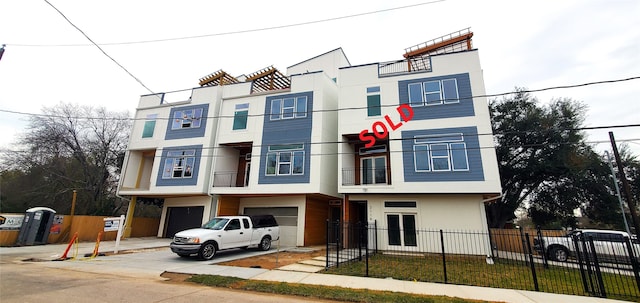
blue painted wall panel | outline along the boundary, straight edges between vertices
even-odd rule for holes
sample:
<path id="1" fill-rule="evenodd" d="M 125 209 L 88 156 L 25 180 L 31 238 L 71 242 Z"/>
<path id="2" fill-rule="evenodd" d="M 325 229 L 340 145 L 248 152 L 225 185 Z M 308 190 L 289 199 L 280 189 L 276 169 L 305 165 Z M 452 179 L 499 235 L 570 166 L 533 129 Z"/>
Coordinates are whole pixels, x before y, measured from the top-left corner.
<path id="1" fill-rule="evenodd" d="M 208 104 L 203 104 L 199 105 L 196 105 L 172 108 L 169 117 L 165 138 L 165 140 L 180 139 L 189 138 L 204 137 L 206 129 L 208 118 Z M 175 111 L 178 111 L 194 109 L 199 109 L 203 109 L 201 123 L 200 127 L 196 128 L 180 129 L 172 129 L 172 120 L 174 116 Z"/>
<path id="2" fill-rule="evenodd" d="M 435 182 L 458 181 L 484 181 L 483 167 L 478 138 L 477 127 L 461 127 L 459 128 L 433 129 L 426 130 L 402 131 L 403 167 L 405 182 Z M 413 149 L 415 136 L 446 134 L 452 133 L 462 133 L 464 137 L 464 142 L 466 146 L 469 169 L 468 171 L 424 172 L 415 172 L 414 155 Z"/>
<path id="3" fill-rule="evenodd" d="M 260 159 L 258 184 L 297 184 L 310 182 L 310 145 L 312 130 L 313 96 L 313 92 L 300 93 L 267 97 L 265 101 L 265 116 L 263 128 L 263 134 L 261 146 L 261 154 Z M 266 157 L 269 145 L 278 145 L 281 144 L 304 144 L 304 175 L 270 176 L 266 176 Z M 270 120 L 271 100 L 292 97 L 298 97 L 302 96 L 307 96 L 307 117 L 301 118 L 278 120 Z"/>
<path id="4" fill-rule="evenodd" d="M 414 116 L 412 120 L 422 120 L 473 116 L 475 116 L 474 109 L 469 74 L 466 73 L 462 74 L 458 74 L 434 77 L 398 81 L 399 95 L 399 104 L 409 104 L 408 85 L 412 83 L 421 83 L 431 81 L 449 79 L 455 78 L 457 82 L 458 88 L 459 103 L 443 104 L 427 106 L 422 106 L 412 107 L 414 111 Z"/>
<path id="5" fill-rule="evenodd" d="M 198 180 L 200 164 L 201 157 L 202 151 L 202 145 L 192 145 L 190 146 L 184 146 L 166 147 L 163 149 L 159 164 L 160 164 L 157 177 L 156 186 L 183 186 L 196 185 Z M 195 157 L 194 167 L 191 178 L 162 179 L 162 176 L 165 169 L 165 160 L 169 151 L 181 151 L 184 150 L 195 150 Z"/>

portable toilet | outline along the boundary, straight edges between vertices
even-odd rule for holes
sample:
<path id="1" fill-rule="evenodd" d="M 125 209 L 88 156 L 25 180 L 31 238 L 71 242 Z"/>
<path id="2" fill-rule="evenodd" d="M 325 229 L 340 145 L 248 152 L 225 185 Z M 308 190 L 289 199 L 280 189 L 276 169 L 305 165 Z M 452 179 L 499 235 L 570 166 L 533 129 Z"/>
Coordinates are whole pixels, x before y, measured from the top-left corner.
<path id="1" fill-rule="evenodd" d="M 47 244 L 50 230 L 56 212 L 53 209 L 45 207 L 34 207 L 26 211 L 24 219 L 18 235 L 16 245 L 22 246 L 25 245 L 36 245 Z"/>

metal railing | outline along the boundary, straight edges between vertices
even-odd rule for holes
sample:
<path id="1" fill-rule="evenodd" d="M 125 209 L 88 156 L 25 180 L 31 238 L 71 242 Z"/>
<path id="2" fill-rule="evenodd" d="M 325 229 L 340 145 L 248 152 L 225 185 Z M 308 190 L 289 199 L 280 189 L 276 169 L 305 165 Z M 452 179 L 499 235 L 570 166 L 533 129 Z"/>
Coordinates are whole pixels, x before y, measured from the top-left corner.
<path id="1" fill-rule="evenodd" d="M 561 262 L 549 260 L 534 249 L 534 240 L 538 235 L 520 230 L 492 230 L 488 232 L 429 230 L 414 230 L 390 229 L 370 224 L 327 221 L 327 254 L 326 273 L 398 279 L 405 280 L 516 289 L 575 295 L 605 297 L 636 301 L 640 298 L 640 271 L 636 261 L 638 257 L 628 240 L 624 244 L 630 257 L 604 260 L 592 252 L 597 251 L 593 239 L 574 239 L 576 246 L 581 249 L 567 261 Z"/>
<path id="2" fill-rule="evenodd" d="M 393 61 L 386 62 L 382 62 L 378 63 L 378 70 L 379 76 L 390 76 L 409 73 L 412 72 L 432 72 L 431 63 L 431 59 L 428 55 L 423 57 L 416 57 L 409 59 Z"/>
<path id="3" fill-rule="evenodd" d="M 373 168 L 367 169 L 363 168 L 359 169 L 351 168 L 342 168 L 342 186 L 357 185 L 390 185 L 391 183 L 388 172 L 388 168 L 379 169 Z"/>
<path id="4" fill-rule="evenodd" d="M 238 180 L 238 172 L 214 172 L 214 176 L 213 187 L 244 187 L 248 186 L 244 183 L 244 180 Z M 242 177 L 244 176 L 239 176 Z"/>

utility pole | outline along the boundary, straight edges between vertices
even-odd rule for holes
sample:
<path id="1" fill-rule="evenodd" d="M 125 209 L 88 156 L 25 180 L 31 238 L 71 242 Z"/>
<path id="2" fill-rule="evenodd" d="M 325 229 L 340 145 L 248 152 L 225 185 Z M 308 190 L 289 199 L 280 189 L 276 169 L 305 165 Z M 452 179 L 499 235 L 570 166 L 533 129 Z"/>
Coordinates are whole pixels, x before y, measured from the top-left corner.
<path id="1" fill-rule="evenodd" d="M 631 215 L 635 234 L 640 233 L 640 221 L 638 217 L 635 201 L 633 201 L 630 189 L 624 170 L 619 154 L 615 140 L 613 132 L 609 132 L 609 135 L 613 150 L 616 163 L 618 167 L 618 171 L 620 175 L 620 179 L 622 182 L 624 192 L 627 199 L 627 203 L 630 210 Z"/>

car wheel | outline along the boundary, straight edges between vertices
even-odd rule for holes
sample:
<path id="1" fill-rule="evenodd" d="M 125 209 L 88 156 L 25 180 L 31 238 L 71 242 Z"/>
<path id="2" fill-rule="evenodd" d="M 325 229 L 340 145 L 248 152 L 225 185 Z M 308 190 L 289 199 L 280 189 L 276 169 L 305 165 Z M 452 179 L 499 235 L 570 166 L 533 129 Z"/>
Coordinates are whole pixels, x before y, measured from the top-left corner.
<path id="1" fill-rule="evenodd" d="M 213 242 L 209 242 L 202 245 L 198 253 L 198 257 L 203 260 L 211 260 L 214 256 L 216 252 L 217 249 Z"/>
<path id="2" fill-rule="evenodd" d="M 179 253 L 178 255 L 181 257 L 185 258 L 190 257 L 190 254 L 185 254 Z"/>
<path id="3" fill-rule="evenodd" d="M 563 247 L 554 247 L 550 249 L 549 254 L 551 259 L 557 261 L 562 262 L 566 262 L 568 259 L 569 253 L 567 249 Z"/>
<path id="4" fill-rule="evenodd" d="M 268 251 L 271 247 L 271 239 L 268 237 L 263 237 L 260 242 L 259 249 L 263 251 Z"/>

